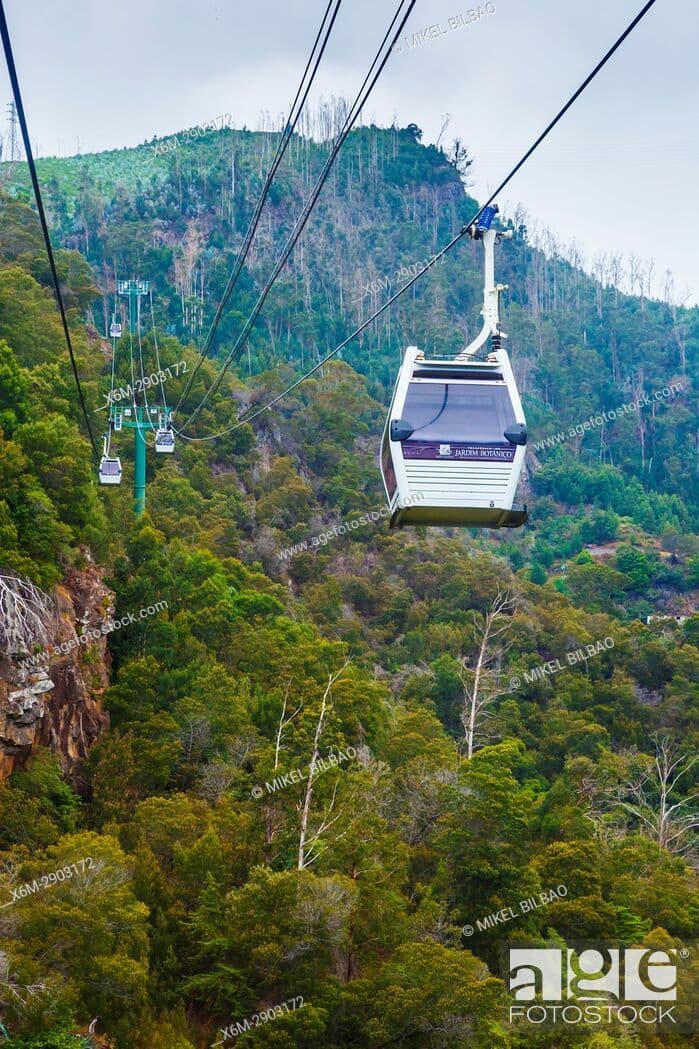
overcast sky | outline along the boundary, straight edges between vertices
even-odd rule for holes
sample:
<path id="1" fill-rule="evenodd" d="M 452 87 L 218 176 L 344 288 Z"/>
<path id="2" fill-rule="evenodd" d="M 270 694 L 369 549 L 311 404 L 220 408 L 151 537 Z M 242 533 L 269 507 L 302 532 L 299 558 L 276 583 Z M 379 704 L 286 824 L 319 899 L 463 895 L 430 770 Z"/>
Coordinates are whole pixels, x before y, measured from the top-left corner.
<path id="1" fill-rule="evenodd" d="M 198 0 L 4 0 L 33 141 L 43 154 L 86 152 L 142 143 L 230 112 L 234 126 L 256 127 L 261 109 L 280 114 L 290 104 L 327 0 Z M 667 269 L 672 270 L 678 299 L 690 288 L 693 302 L 699 301 L 699 209 L 697 205 L 699 158 L 699 6 L 696 0 L 659 0 L 612 60 L 504 193 L 503 210 L 522 204 L 534 219 L 566 241 L 576 239 L 589 262 L 597 252 L 620 252 L 655 259 L 657 294 L 662 294 Z M 435 141 L 447 114 L 451 119 L 443 141 L 461 138 L 473 154 L 472 193 L 483 198 L 498 182 L 642 5 L 642 0 L 492 0 L 480 6 L 458 0 L 418 0 L 408 25 L 408 36 L 435 24 L 440 35 L 391 56 L 364 114 L 382 124 L 416 122 L 424 131 L 424 141 Z M 396 0 L 344 0 L 318 82 L 317 94 L 354 96 L 395 9 Z M 3 100 L 12 97 L 3 64 Z"/>

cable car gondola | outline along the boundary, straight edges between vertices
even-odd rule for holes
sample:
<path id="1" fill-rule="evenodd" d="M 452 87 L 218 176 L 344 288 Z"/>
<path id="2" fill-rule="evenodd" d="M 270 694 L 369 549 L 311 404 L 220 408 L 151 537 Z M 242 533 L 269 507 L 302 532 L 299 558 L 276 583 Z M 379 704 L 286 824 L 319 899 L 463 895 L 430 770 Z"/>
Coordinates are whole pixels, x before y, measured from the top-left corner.
<path id="1" fill-rule="evenodd" d="M 156 453 L 174 453 L 175 440 L 174 433 L 171 426 L 169 414 L 166 412 L 160 412 L 155 438 L 155 449 Z"/>
<path id="2" fill-rule="evenodd" d="M 103 454 L 100 461 L 99 470 L 99 480 L 101 484 L 116 485 L 121 484 L 122 470 L 120 458 L 109 455 L 109 435 L 104 435 Z"/>
<path id="3" fill-rule="evenodd" d="M 498 315 L 499 293 L 505 287 L 494 283 L 494 248 L 496 240 L 513 234 L 490 229 L 497 207 L 485 208 L 477 226 L 468 231 L 473 238 L 484 242 L 485 270 L 483 328 L 474 341 L 454 358 L 428 358 L 415 346 L 406 349 L 383 436 L 381 452 L 381 469 L 391 514 L 390 527 L 421 526 L 519 527 L 527 521 L 527 507 L 514 502 L 526 451 L 526 422 L 507 353 L 503 347 Z M 484 360 L 474 356 L 489 338 L 492 344 Z"/>
<path id="4" fill-rule="evenodd" d="M 109 331 L 110 337 L 115 338 L 121 338 L 123 330 L 122 325 L 117 319 L 116 313 L 114 314 L 111 322 Z"/>

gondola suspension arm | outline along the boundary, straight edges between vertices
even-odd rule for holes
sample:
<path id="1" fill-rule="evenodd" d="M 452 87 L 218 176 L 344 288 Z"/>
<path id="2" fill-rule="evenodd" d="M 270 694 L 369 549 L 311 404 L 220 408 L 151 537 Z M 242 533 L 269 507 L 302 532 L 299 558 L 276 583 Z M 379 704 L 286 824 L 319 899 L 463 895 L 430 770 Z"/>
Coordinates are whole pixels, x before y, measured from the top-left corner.
<path id="1" fill-rule="evenodd" d="M 480 332 L 472 342 L 455 357 L 456 362 L 463 362 L 474 357 L 489 338 L 507 338 L 506 334 L 501 331 L 499 317 L 499 305 L 500 293 L 507 289 L 508 285 L 496 283 L 495 276 L 494 249 L 497 242 L 502 238 L 511 239 L 514 231 L 500 231 L 492 229 L 492 223 L 499 210 L 496 204 L 485 208 L 477 223 L 468 228 L 468 234 L 475 240 L 482 240 L 484 249 L 484 293 L 482 314 L 483 324 Z"/>

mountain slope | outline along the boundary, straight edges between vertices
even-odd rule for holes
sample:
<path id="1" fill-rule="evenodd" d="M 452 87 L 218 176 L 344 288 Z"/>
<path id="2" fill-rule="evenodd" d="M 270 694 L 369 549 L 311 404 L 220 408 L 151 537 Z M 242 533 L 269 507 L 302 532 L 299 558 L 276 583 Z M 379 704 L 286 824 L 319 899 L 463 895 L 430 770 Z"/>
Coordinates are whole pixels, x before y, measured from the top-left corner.
<path id="1" fill-rule="evenodd" d="M 179 442 L 174 457 L 149 457 L 148 514 L 132 518 L 130 440 L 120 437 L 125 483 L 115 491 L 97 491 L 32 213 L 22 202 L 22 171 L 10 171 L 0 215 L 0 576 L 30 578 L 47 594 L 94 549 L 125 625 L 106 634 L 113 667 L 104 699 L 111 721 L 73 781 L 59 741 L 51 740 L 0 786 L 2 885 L 12 905 L 0 911 L 0 1005 L 13 1049 L 70 1049 L 92 1018 L 116 1049 L 200 1049 L 220 1039 L 280 1047 L 481 1046 L 680 1046 L 685 1035 L 605 1023 L 589 1032 L 520 1031 L 507 1024 L 499 950 L 513 937 L 534 948 L 579 942 L 682 948 L 695 934 L 699 906 L 684 835 L 673 839 L 660 818 L 664 754 L 682 762 L 671 800 L 687 807 L 695 777 L 699 672 L 695 464 L 697 314 L 602 287 L 564 258 L 549 258 L 530 245 L 522 225 L 497 259 L 508 292 L 505 321 L 533 432 L 529 476 L 532 524 L 516 536 L 434 531 L 388 532 L 384 520 L 375 451 L 391 382 L 404 345 L 454 349 L 476 328 L 482 290 L 477 246 L 463 245 L 349 350 L 260 420 L 213 444 Z M 239 244 L 274 142 L 272 134 L 224 130 L 160 155 L 142 150 L 42 163 L 89 407 L 103 405 L 111 364 L 106 330 L 114 272 L 152 280 L 162 366 L 197 359 L 189 340 L 204 333 Z M 340 340 L 407 266 L 431 255 L 475 211 L 453 163 L 410 128 L 356 131 L 303 242 L 251 339 L 250 351 L 194 426 L 199 436 L 230 424 L 240 409 L 274 392 Z M 326 150 L 323 146 L 297 139 L 216 352 L 229 346 Z M 568 436 L 568 430 L 645 393 L 653 403 Z M 102 643 L 87 639 L 75 657 L 84 677 L 99 671 Z M 192 409 L 217 372 L 208 361 L 184 407 Z M 172 370 L 167 395 L 176 402 L 187 377 Z M 143 345 L 146 362 L 155 360 L 147 306 Z M 123 349 L 116 384 L 131 381 Z M 519 904 L 541 893 L 548 902 L 526 911 Z M 72 864 L 70 879 L 49 881 L 48 874 Z M 567 436 L 537 451 L 533 443 L 562 432 Z M 510 908 L 508 922 L 485 920 Z M 676 380 L 683 388 L 653 400 Z"/>

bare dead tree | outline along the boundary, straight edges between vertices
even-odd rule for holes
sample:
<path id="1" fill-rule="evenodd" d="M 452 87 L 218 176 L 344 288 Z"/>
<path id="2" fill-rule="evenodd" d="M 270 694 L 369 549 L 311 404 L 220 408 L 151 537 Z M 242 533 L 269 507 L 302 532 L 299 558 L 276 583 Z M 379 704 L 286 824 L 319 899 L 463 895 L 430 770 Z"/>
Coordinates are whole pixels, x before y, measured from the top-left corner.
<path id="1" fill-rule="evenodd" d="M 622 840 L 625 835 L 625 831 L 618 820 L 614 820 L 610 812 L 609 801 L 593 776 L 583 780 L 579 788 L 579 796 L 583 804 L 584 817 L 592 823 L 595 839 L 607 845 L 611 842 Z"/>
<path id="2" fill-rule="evenodd" d="M 253 733 L 248 733 L 244 735 L 236 735 L 228 744 L 226 752 L 227 759 L 237 768 L 243 768 L 249 756 L 254 750 L 258 742 L 256 735 Z"/>
<path id="3" fill-rule="evenodd" d="M 623 279 L 623 257 L 619 254 L 611 254 L 609 258 L 609 276 L 614 292 L 614 301 L 615 309 L 618 305 L 618 295 Z"/>
<path id="4" fill-rule="evenodd" d="M 179 732 L 179 739 L 183 749 L 182 760 L 189 764 L 201 757 L 210 743 L 212 736 L 212 729 L 210 719 L 197 715 L 191 715 L 186 718 L 186 722 Z"/>
<path id="5" fill-rule="evenodd" d="M 498 591 L 487 612 L 477 634 L 477 652 L 474 668 L 470 670 L 466 656 L 461 659 L 460 677 L 463 688 L 463 704 L 461 715 L 467 759 L 471 758 L 479 740 L 488 736 L 488 722 L 492 721 L 493 715 L 490 709 L 497 699 L 509 691 L 502 684 L 502 666 L 503 658 L 510 645 L 503 643 L 502 638 L 512 625 L 512 617 L 519 607 L 519 598 L 508 591 Z"/>
<path id="6" fill-rule="evenodd" d="M 435 144 L 435 148 L 439 149 L 441 140 L 449 126 L 451 118 L 449 113 L 442 115 L 442 123 L 438 137 Z"/>
<path id="7" fill-rule="evenodd" d="M 649 300 L 652 298 L 654 284 L 655 262 L 653 258 L 650 258 L 646 263 L 643 269 L 642 276 L 642 280 L 645 286 L 646 296 Z"/>
<path id="8" fill-rule="evenodd" d="M 631 252 L 629 258 L 627 275 L 631 294 L 634 295 L 638 286 L 641 299 L 641 309 L 644 310 L 644 297 L 643 299 L 644 285 L 642 263 L 640 257 Z"/>
<path id="9" fill-rule="evenodd" d="M 603 315 L 604 291 L 609 279 L 610 263 L 607 254 L 598 252 L 593 259 L 591 269 L 592 275 L 595 281 L 595 298 L 598 317 L 601 319 Z"/>
<path id="10" fill-rule="evenodd" d="M 694 831 L 699 825 L 699 814 L 691 807 L 699 797 L 699 792 L 695 791 L 686 798 L 673 801 L 679 783 L 699 761 L 698 755 L 692 758 L 680 752 L 669 736 L 655 736 L 655 759 L 651 770 L 635 782 L 627 785 L 619 791 L 618 797 L 620 806 L 641 823 L 646 833 L 662 847 L 678 855 L 685 855 L 691 851 L 696 843 L 694 839 Z"/>
<path id="11" fill-rule="evenodd" d="M 330 818 L 335 805 L 337 784 L 333 792 L 331 800 L 318 828 L 312 835 L 308 834 L 309 816 L 313 794 L 314 775 L 320 754 L 320 742 L 325 724 L 325 718 L 332 687 L 344 672 L 349 663 L 348 658 L 338 672 L 328 675 L 328 683 L 323 694 L 320 711 L 315 731 L 313 749 L 301 812 L 300 834 L 297 869 L 304 869 L 317 859 L 319 852 L 317 846 L 323 834 L 339 817 Z"/>
<path id="12" fill-rule="evenodd" d="M 236 767 L 220 760 L 216 760 L 204 766 L 201 772 L 197 788 L 197 794 L 213 804 L 217 803 L 236 780 L 238 771 Z"/>
<path id="13" fill-rule="evenodd" d="M 558 272 L 561 255 L 561 244 L 554 232 L 547 228 L 544 230 L 545 248 L 546 254 L 550 263 L 551 283 L 549 302 L 549 309 L 558 310 L 559 298 L 558 294 L 559 290 Z"/>
<path id="14" fill-rule="evenodd" d="M 217 802 L 230 787 L 234 783 L 240 779 L 240 771 L 244 766 L 249 757 L 254 751 L 258 743 L 257 737 L 253 734 L 235 736 L 228 744 L 224 754 L 216 754 L 211 761 L 202 767 L 196 793 L 213 803 Z"/>
<path id="15" fill-rule="evenodd" d="M 626 783 L 611 785 L 599 782 L 593 777 L 585 780 L 580 790 L 586 802 L 586 815 L 595 825 L 597 834 L 608 835 L 610 831 L 618 837 L 623 835 L 624 828 L 619 826 L 622 814 L 625 823 L 631 817 L 645 835 L 673 854 L 690 859 L 696 851 L 696 829 L 699 825 L 699 815 L 696 808 L 699 792 L 695 791 L 683 799 L 678 797 L 679 784 L 699 761 L 699 756 L 692 757 L 680 752 L 678 746 L 669 736 L 656 734 L 653 738 L 655 749 L 655 757 L 642 772 Z"/>
<path id="16" fill-rule="evenodd" d="M 314 879 L 300 885 L 295 913 L 295 917 L 299 924 L 307 930 L 310 939 L 315 930 L 322 929 L 331 943 L 339 945 L 345 942 L 353 904 L 352 894 L 345 884 L 341 884 L 330 877 Z"/>
<path id="17" fill-rule="evenodd" d="M 443 813 L 445 804 L 444 797 L 447 788 L 452 789 L 458 786 L 458 775 L 455 769 L 435 769 L 427 762 L 423 761 L 416 766 L 412 764 L 399 775 L 395 785 L 396 790 L 391 790 L 389 797 L 392 802 L 391 820 L 399 829 L 402 836 L 412 847 L 428 840 Z"/>
<path id="18" fill-rule="evenodd" d="M 49 629 L 54 610 L 51 598 L 29 581 L 12 574 L 0 575 L 0 651 L 9 655 L 18 652 L 30 652 L 34 645 L 48 643 Z"/>
<path id="19" fill-rule="evenodd" d="M 46 990 L 46 984 L 40 984 L 23 985 L 17 982 L 17 974 L 11 972 L 11 966 L 8 954 L 0 949 L 0 1004 L 7 1006 L 11 1003 L 18 1012 L 25 1012 L 31 1001 Z"/>
<path id="20" fill-rule="evenodd" d="M 284 749 L 283 741 L 284 731 L 303 708 L 302 703 L 287 717 L 288 702 L 290 687 L 290 682 L 286 682 L 282 709 L 275 738 L 274 767 L 275 773 L 279 767 L 281 754 Z M 277 834 L 284 825 L 283 813 L 271 798 L 268 803 L 263 806 L 265 831 L 265 846 L 271 846 Z"/>
<path id="21" fill-rule="evenodd" d="M 684 307 L 692 292 L 686 285 L 682 294 L 676 294 L 672 275 L 668 269 L 669 278 L 666 284 L 667 301 L 672 313 L 673 321 L 673 336 L 679 351 L 680 364 L 682 371 L 686 371 L 687 360 L 686 355 L 686 342 L 690 328 L 690 323 Z"/>
<path id="22" fill-rule="evenodd" d="M 286 684 L 282 710 L 275 741 L 275 749 L 274 770 L 276 771 L 279 765 L 280 752 L 284 749 L 282 742 L 283 734 L 285 729 L 302 709 L 303 704 L 299 704 L 295 711 L 290 716 L 286 717 L 286 712 L 287 708 L 290 683 Z"/>

